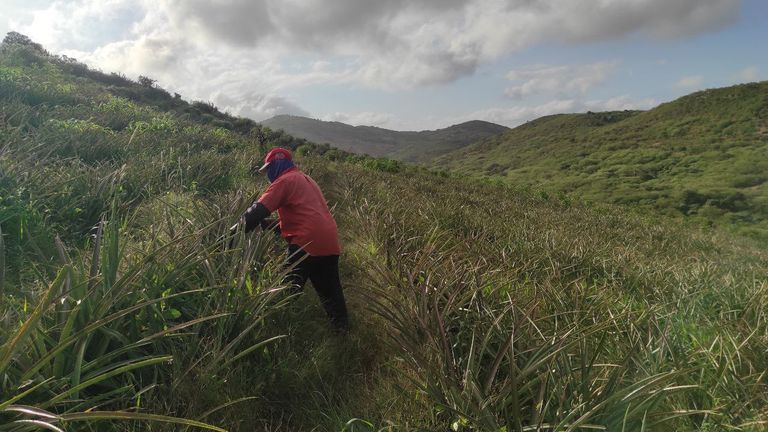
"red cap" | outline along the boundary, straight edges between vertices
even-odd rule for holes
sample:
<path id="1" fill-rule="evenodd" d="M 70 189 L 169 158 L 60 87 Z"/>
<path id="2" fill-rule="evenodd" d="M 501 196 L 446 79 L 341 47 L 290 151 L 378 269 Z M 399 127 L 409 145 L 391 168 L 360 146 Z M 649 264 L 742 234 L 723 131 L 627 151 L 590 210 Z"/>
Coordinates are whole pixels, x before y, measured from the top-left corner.
<path id="1" fill-rule="evenodd" d="M 292 160 L 292 155 L 290 151 L 286 149 L 282 148 L 275 148 L 268 152 L 268 153 L 264 159 L 264 163 L 259 170 L 260 172 L 266 169 L 270 163 L 274 160 L 284 160 L 282 159 Z"/>

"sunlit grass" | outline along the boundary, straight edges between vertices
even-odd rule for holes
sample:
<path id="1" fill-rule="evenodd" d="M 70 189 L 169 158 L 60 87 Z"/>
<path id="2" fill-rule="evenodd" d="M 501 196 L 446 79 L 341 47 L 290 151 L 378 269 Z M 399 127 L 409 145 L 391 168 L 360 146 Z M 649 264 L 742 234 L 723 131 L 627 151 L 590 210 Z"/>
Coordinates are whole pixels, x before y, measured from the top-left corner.
<path id="1" fill-rule="evenodd" d="M 460 430 L 566 430 L 589 427 L 606 430 L 694 430 L 707 427 L 745 427 L 764 421 L 767 362 L 761 352 L 766 349 L 766 297 L 768 289 L 764 273 L 768 258 L 764 252 L 722 237 L 716 238 L 624 214 L 601 214 L 583 206 L 518 194 L 510 199 L 499 199 L 506 190 L 421 178 L 416 189 L 402 177 L 360 173 L 349 182 L 351 225 L 361 227 L 358 253 L 369 276 L 366 286 L 372 311 L 391 325 L 391 339 L 421 392 L 437 404 L 444 426 Z"/>

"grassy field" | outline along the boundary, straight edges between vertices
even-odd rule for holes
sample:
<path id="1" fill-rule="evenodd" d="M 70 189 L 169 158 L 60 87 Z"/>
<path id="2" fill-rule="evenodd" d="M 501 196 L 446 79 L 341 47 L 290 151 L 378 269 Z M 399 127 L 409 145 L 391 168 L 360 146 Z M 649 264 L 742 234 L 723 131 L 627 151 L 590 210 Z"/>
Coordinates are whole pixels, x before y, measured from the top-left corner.
<path id="1" fill-rule="evenodd" d="M 395 431 L 512 431 L 535 430 L 681 431 L 764 430 L 768 424 L 768 278 L 768 251 L 753 240 L 617 207 L 584 203 L 481 180 L 452 178 L 381 159 L 359 157 L 262 130 L 259 126 L 171 96 L 151 86 L 128 82 L 106 83 L 113 78 L 49 56 L 35 46 L 3 44 L 0 53 L 0 319 L 0 431 L 68 430 Z M 269 233 L 241 236 L 228 248 L 227 228 L 267 183 L 252 170 L 272 145 L 295 147 L 299 164 L 320 183 L 338 221 L 344 250 L 340 263 L 354 328 L 348 337 L 334 335 L 311 288 L 296 298 L 283 294 L 283 244 Z"/>
<path id="2" fill-rule="evenodd" d="M 503 134 L 464 148 L 438 159 L 434 165 L 472 176 L 488 176 L 518 185 L 525 185 L 551 192 L 565 192 L 584 199 L 635 206 L 674 216 L 681 216 L 707 224 L 716 224 L 764 241 L 768 238 L 768 81 L 697 92 L 645 112 L 633 111 L 554 115 L 537 119 Z"/>

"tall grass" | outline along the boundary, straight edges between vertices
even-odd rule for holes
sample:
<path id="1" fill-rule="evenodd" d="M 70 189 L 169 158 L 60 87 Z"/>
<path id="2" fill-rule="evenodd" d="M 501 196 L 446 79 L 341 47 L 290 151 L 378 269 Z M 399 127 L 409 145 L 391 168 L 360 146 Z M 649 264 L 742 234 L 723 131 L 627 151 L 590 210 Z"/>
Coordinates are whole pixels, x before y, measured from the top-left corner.
<path id="1" fill-rule="evenodd" d="M 21 325 L 7 329 L 0 357 L 0 370 L 5 378 L 3 409 L 20 417 L 12 422 L 9 430 L 24 430 L 44 422 L 54 425 L 75 421 L 122 418 L 127 419 L 172 421 L 201 427 L 201 422 L 146 415 L 140 401 L 155 393 L 171 391 L 197 374 L 222 382 L 241 360 L 280 335 L 265 335 L 263 320 L 282 305 L 275 297 L 282 282 L 280 265 L 263 257 L 269 246 L 266 238 L 239 242 L 240 247 L 224 251 L 226 239 L 216 240 L 228 225 L 213 208 L 195 208 L 199 225 L 177 215 L 180 209 L 163 202 L 159 207 L 167 216 L 166 221 L 145 227 L 155 235 L 138 242 L 126 234 L 129 221 L 119 219 L 115 204 L 109 218 L 99 223 L 90 252 L 71 257 L 63 244 L 58 241 L 61 266 L 55 279 L 38 297 L 36 307 L 20 303 L 12 313 Z M 204 412 L 182 412 L 186 418 L 198 418 Z M 257 272 L 246 263 L 259 262 L 262 267 Z M 116 408 L 122 411 L 93 413 L 104 408 Z M 19 408 L 18 403 L 35 406 L 35 410 Z M 173 400 L 182 408 L 184 400 L 177 395 Z"/>
<path id="2" fill-rule="evenodd" d="M 372 311 L 390 325 L 390 342 L 420 392 L 437 406 L 437 428 L 460 430 L 688 430 L 730 428 L 757 430 L 765 421 L 766 360 L 765 315 L 768 284 L 764 277 L 767 262 L 765 253 L 737 243 L 732 247 L 746 249 L 740 253 L 717 251 L 710 237 L 626 215 L 599 213 L 579 205 L 518 194 L 513 199 L 498 199 L 507 189 L 483 187 L 420 177 L 415 189 L 402 177 L 360 172 L 357 177 L 346 172 L 350 224 L 360 228 L 358 251 L 370 278 L 366 286 Z M 716 239 L 721 248 L 731 242 L 725 238 Z"/>

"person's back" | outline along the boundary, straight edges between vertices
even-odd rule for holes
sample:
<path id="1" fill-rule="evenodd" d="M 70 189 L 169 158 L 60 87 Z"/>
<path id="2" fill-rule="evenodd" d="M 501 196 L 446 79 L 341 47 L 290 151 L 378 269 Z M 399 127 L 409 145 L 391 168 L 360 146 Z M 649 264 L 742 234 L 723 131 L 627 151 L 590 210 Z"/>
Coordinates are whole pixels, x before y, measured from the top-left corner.
<path id="1" fill-rule="evenodd" d="M 282 235 L 289 243 L 302 247 L 305 252 L 313 256 L 339 255 L 341 251 L 338 240 L 337 225 L 329 210 L 325 199 L 317 183 L 309 176 L 296 168 L 292 168 L 281 174 L 264 193 L 259 200 L 270 212 L 277 210 L 280 218 L 280 228 Z"/>

